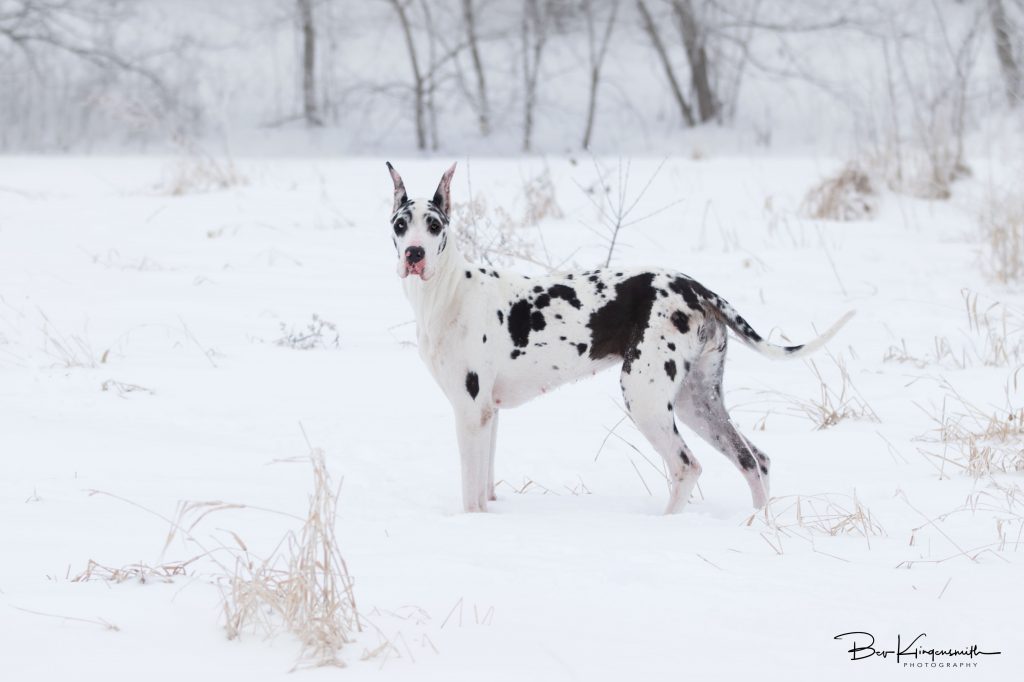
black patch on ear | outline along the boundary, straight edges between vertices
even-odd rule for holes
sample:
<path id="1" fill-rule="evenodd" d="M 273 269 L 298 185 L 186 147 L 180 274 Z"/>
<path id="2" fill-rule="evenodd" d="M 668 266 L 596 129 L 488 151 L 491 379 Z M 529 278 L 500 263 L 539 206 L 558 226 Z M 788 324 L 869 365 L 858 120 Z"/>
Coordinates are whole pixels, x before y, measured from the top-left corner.
<path id="1" fill-rule="evenodd" d="M 559 298 L 564 300 L 577 309 L 581 309 L 581 303 L 577 296 L 575 289 L 569 286 L 560 284 L 552 285 L 548 290 L 548 294 L 553 298 Z"/>
<path id="2" fill-rule="evenodd" d="M 670 379 L 674 381 L 677 373 L 677 369 L 674 360 L 668 360 L 664 365 L 666 373 Z"/>
<path id="3" fill-rule="evenodd" d="M 686 334 L 689 332 L 689 319 L 687 315 L 681 311 L 677 311 L 673 312 L 670 319 L 672 323 L 681 333 Z M 670 343 L 670 347 L 674 350 L 674 348 Z"/>
<path id="4" fill-rule="evenodd" d="M 467 390 L 471 397 L 475 400 L 479 392 L 479 376 L 474 372 L 471 371 L 467 373 L 465 385 Z"/>
<path id="5" fill-rule="evenodd" d="M 655 276 L 651 273 L 643 273 L 626 279 L 615 285 L 615 297 L 592 314 L 587 325 L 591 332 L 590 358 L 599 359 L 612 355 L 618 355 L 628 362 L 639 355 L 637 346 L 642 339 L 648 324 L 656 293 L 652 283 Z M 624 372 L 629 369 L 624 365 Z"/>

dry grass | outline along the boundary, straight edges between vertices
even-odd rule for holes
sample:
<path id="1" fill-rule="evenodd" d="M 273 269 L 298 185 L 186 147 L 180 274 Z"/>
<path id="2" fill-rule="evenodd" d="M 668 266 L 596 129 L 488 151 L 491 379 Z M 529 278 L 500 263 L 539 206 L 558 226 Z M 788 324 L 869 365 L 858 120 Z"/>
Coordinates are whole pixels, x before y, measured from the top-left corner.
<path id="1" fill-rule="evenodd" d="M 519 198 L 513 203 L 522 210 L 512 212 L 500 206 L 491 209 L 483 196 L 470 194 L 470 201 L 453 204 L 453 216 L 459 227 L 456 236 L 460 251 L 472 261 L 492 266 L 508 266 L 517 261 L 531 262 L 547 269 L 554 269 L 549 259 L 540 259 L 535 252 L 534 242 L 527 233 L 527 229 L 537 227 L 545 218 L 560 219 L 565 216 L 558 202 L 549 170 L 546 169 L 537 175 L 524 181 Z"/>
<path id="2" fill-rule="evenodd" d="M 834 426 L 848 419 L 880 422 L 879 417 L 856 388 L 843 359 L 830 354 L 828 356 L 834 367 L 838 377 L 838 383 L 834 380 L 830 383 L 814 361 L 807 361 L 819 383 L 819 392 L 817 398 L 803 399 L 788 395 L 786 398 L 796 410 L 805 415 L 815 426 L 815 430 L 823 430 Z"/>
<path id="3" fill-rule="evenodd" d="M 200 560 L 210 560 L 217 569 L 210 579 L 222 589 L 226 633 L 231 640 L 249 631 L 259 631 L 270 637 L 287 631 L 303 644 L 298 666 L 344 666 L 338 652 L 363 628 L 357 611 L 352 580 L 337 543 L 335 526 L 339 488 L 332 483 L 322 450 L 310 448 L 309 461 L 312 465 L 313 487 L 307 514 L 298 530 L 288 532 L 265 559 L 255 556 L 241 537 L 232 530 L 218 529 L 230 536 L 232 544 L 209 548 L 192 533 L 199 524 L 212 515 L 225 511 L 246 509 L 281 514 L 272 510 L 218 501 L 187 501 L 179 503 L 176 514 L 170 518 L 129 500 L 101 491 L 90 491 L 92 495 L 105 495 L 134 506 L 167 522 L 169 530 L 164 543 L 164 553 L 178 537 L 201 551 L 192 559 L 155 564 L 137 563 L 115 568 L 90 560 L 86 568 L 71 581 L 78 582 L 97 580 L 119 583 L 128 581 L 149 582 L 170 582 L 190 574 L 190 567 Z"/>
<path id="4" fill-rule="evenodd" d="M 929 459 L 936 462 L 941 477 L 947 475 L 947 470 L 961 471 L 977 478 L 994 473 L 1024 471 L 1024 408 L 1021 404 L 1020 369 L 1011 375 L 1005 390 L 1005 401 L 1002 407 L 980 406 L 966 398 L 946 379 L 941 380 L 940 387 L 944 394 L 941 405 L 930 409 L 922 408 L 934 423 L 934 428 L 917 439 L 930 445 L 919 450 Z"/>
<path id="5" fill-rule="evenodd" d="M 958 342 L 946 336 L 934 336 L 932 351 L 922 353 L 912 351 L 902 339 L 898 345 L 891 345 L 883 357 L 884 361 L 911 364 L 919 368 L 936 365 L 953 369 L 963 369 L 974 366 L 1005 367 L 1015 367 L 1024 362 L 1024 313 L 1000 302 L 984 299 L 977 293 L 964 288 L 962 294 L 968 327 Z"/>
<path id="6" fill-rule="evenodd" d="M 242 552 L 237 558 L 233 574 L 229 576 L 225 590 L 224 613 L 228 637 L 232 639 L 249 630 L 259 630 L 271 636 L 283 630 L 295 635 L 303 645 L 302 663 L 313 666 L 344 665 L 337 653 L 353 640 L 353 634 L 362 630 L 354 596 L 353 582 L 337 544 L 335 526 L 339 490 L 333 486 L 321 450 L 313 449 L 310 454 L 314 483 L 307 516 L 301 528 L 286 535 L 269 557 L 262 559 L 252 556 L 239 538 L 235 538 Z"/>
<path id="7" fill-rule="evenodd" d="M 322 318 L 314 313 L 311 320 L 303 327 L 289 326 L 282 322 L 280 326 L 282 336 L 274 341 L 275 345 L 300 350 L 309 350 L 318 348 L 325 349 L 336 349 L 340 347 L 340 335 L 335 324 Z"/>
<path id="8" fill-rule="evenodd" d="M 993 195 L 982 209 L 979 219 L 982 242 L 982 264 L 985 271 L 996 280 L 1002 283 L 1024 280 L 1024 200 L 1018 192 L 1009 192 L 999 195 Z"/>
<path id="9" fill-rule="evenodd" d="M 877 193 L 869 175 L 856 163 L 849 163 L 836 175 L 826 178 L 808 192 L 803 202 L 801 212 L 808 217 L 813 219 L 839 221 L 859 221 L 873 219 L 877 213 Z"/>
<path id="10" fill-rule="evenodd" d="M 814 536 L 834 537 L 848 535 L 863 537 L 870 549 L 870 538 L 886 535 L 884 529 L 870 510 L 861 503 L 855 492 L 851 495 L 828 493 L 772 497 L 764 508 L 752 514 L 745 522 L 748 527 L 758 521 L 771 531 L 771 536 L 763 535 L 767 541 L 779 554 L 783 553 L 782 538 L 795 537 L 813 541 Z"/>
<path id="11" fill-rule="evenodd" d="M 226 151 L 221 159 L 201 149 L 194 143 L 180 138 L 177 142 L 182 156 L 172 167 L 169 175 L 158 188 L 159 193 L 174 196 L 223 190 L 248 184 L 248 179 L 238 171 L 230 155 Z"/>
<path id="12" fill-rule="evenodd" d="M 144 584 L 151 582 L 171 583 L 176 578 L 188 576 L 188 567 L 202 556 L 198 556 L 188 560 L 151 565 L 141 562 L 120 567 L 108 567 L 90 559 L 85 569 L 71 579 L 71 582 L 86 582 L 97 580 L 116 583 L 133 582 Z"/>
<path id="13" fill-rule="evenodd" d="M 94 351 L 90 342 L 85 336 L 73 333 L 65 333 L 58 329 L 46 314 L 41 309 L 39 313 L 42 320 L 43 352 L 57 361 L 58 365 L 67 368 L 95 368 L 107 359 L 109 351 L 99 354 Z"/>

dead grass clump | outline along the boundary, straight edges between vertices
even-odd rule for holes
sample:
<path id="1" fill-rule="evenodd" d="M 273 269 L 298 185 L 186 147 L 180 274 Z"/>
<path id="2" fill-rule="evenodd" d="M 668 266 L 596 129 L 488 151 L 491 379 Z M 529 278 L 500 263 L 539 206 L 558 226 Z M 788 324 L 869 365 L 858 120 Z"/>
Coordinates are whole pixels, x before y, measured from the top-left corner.
<path id="1" fill-rule="evenodd" d="M 143 562 L 137 563 L 115 568 L 106 566 L 90 559 L 85 569 L 76 576 L 71 578 L 71 582 L 87 582 L 95 580 L 100 580 L 116 583 L 121 583 L 130 581 L 144 584 L 152 582 L 172 583 L 174 579 L 188 575 L 188 566 L 202 557 L 195 557 L 189 560 L 164 563 L 152 566 Z"/>
<path id="2" fill-rule="evenodd" d="M 803 202 L 802 211 L 808 217 L 814 219 L 840 221 L 856 221 L 873 219 L 877 213 L 877 193 L 870 177 L 860 166 L 854 163 L 848 163 L 839 173 L 823 180 L 808 192 Z"/>
<path id="3" fill-rule="evenodd" d="M 946 380 L 942 380 L 940 387 L 945 393 L 940 407 L 925 411 L 935 424 L 935 428 L 917 439 L 932 445 L 919 451 L 938 462 L 940 475 L 945 475 L 947 466 L 977 477 L 999 472 L 1024 472 L 1024 406 L 1019 404 L 1020 387 L 1018 383 L 1018 371 L 1011 376 L 1006 388 L 1005 404 L 1001 407 L 984 407 L 971 402 Z"/>
<path id="4" fill-rule="evenodd" d="M 953 369 L 963 369 L 977 365 L 996 367 L 1015 367 L 1024 362 L 1024 313 L 998 301 L 984 300 L 976 293 L 964 288 L 962 292 L 968 325 L 967 331 L 962 332 L 963 340 L 956 342 L 945 336 L 934 337 L 932 350 L 923 354 L 912 351 L 903 339 L 898 345 L 890 345 L 883 358 L 887 362 L 909 363 L 921 369 L 932 364 Z"/>
<path id="5" fill-rule="evenodd" d="M 282 336 L 274 341 L 275 345 L 300 350 L 309 350 L 318 348 L 327 349 L 340 347 L 340 335 L 335 324 L 322 318 L 317 314 L 313 314 L 311 321 L 301 328 L 287 325 L 283 321 L 280 325 Z"/>
<path id="6" fill-rule="evenodd" d="M 829 382 L 813 361 L 807 361 L 819 382 L 819 394 L 817 398 L 801 399 L 791 396 L 787 398 L 794 407 L 814 423 L 816 430 L 823 430 L 834 426 L 847 419 L 880 422 L 878 416 L 856 388 L 843 359 L 829 354 L 828 356 L 838 372 L 838 384 Z"/>
<path id="7" fill-rule="evenodd" d="M 1003 283 L 1024 279 L 1024 200 L 1016 193 L 1008 193 L 991 197 L 984 207 L 979 217 L 979 223 L 982 240 L 982 266 L 996 280 Z"/>
<path id="8" fill-rule="evenodd" d="M 492 211 L 483 197 L 477 196 L 467 202 L 454 204 L 453 211 L 454 217 L 459 226 L 456 236 L 460 251 L 473 262 L 485 263 L 491 266 L 508 266 L 519 260 L 535 263 L 533 243 L 524 233 L 525 219 L 517 219 L 500 206 Z"/>
<path id="9" fill-rule="evenodd" d="M 66 334 L 59 330 L 45 313 L 39 310 L 42 321 L 42 333 L 44 341 L 43 351 L 58 362 L 63 368 L 94 368 L 106 360 L 109 350 L 98 357 L 88 339 L 84 336 L 73 333 Z"/>
<path id="10" fill-rule="evenodd" d="M 813 540 L 814 536 L 834 537 L 848 535 L 863 537 L 870 548 L 870 538 L 886 535 L 884 529 L 869 509 L 861 503 L 854 490 L 853 495 L 829 493 L 772 497 L 764 508 L 750 515 L 745 522 L 748 527 L 758 520 L 773 533 L 765 538 L 778 553 L 782 553 L 782 537 L 798 537 L 805 540 Z"/>
<path id="11" fill-rule="evenodd" d="M 200 149 L 194 144 L 186 140 L 177 140 L 182 156 L 172 167 L 169 178 L 165 179 L 160 186 L 159 191 L 164 194 L 174 196 L 223 190 L 248 184 L 248 179 L 238 171 L 230 155 L 226 151 L 222 158 L 218 158 Z"/>
<path id="12" fill-rule="evenodd" d="M 313 666 L 345 665 L 337 655 L 343 646 L 352 642 L 354 633 L 362 630 L 356 606 L 352 579 L 337 544 L 335 526 L 339 490 L 333 487 L 321 450 L 313 449 L 310 454 L 313 471 L 314 489 L 309 501 L 309 512 L 300 530 L 288 533 L 269 557 L 262 559 L 254 558 L 239 540 L 243 554 L 237 558 L 234 573 L 229 577 L 225 591 L 224 614 L 228 637 L 233 639 L 247 630 L 258 630 L 273 635 L 284 629 L 298 638 L 303 644 L 303 662 Z"/>

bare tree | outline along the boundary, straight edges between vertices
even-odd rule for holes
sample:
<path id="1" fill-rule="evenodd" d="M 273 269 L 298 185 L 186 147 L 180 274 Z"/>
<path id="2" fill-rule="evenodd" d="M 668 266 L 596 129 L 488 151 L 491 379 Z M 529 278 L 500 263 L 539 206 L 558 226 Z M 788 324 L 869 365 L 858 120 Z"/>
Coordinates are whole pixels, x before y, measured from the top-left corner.
<path id="1" fill-rule="evenodd" d="M 523 0 L 523 8 L 521 28 L 521 45 L 524 89 L 523 96 L 524 115 L 523 122 L 523 151 L 530 151 L 534 126 L 534 115 L 537 98 L 537 88 L 542 57 L 548 40 L 552 20 L 553 0 Z"/>
<path id="2" fill-rule="evenodd" d="M 594 0 L 583 0 L 582 6 L 587 29 L 589 67 L 589 92 L 586 122 L 582 145 L 583 149 L 589 149 L 593 130 L 599 87 L 601 79 L 601 71 L 614 29 L 620 0 L 613 0 L 600 39 L 598 39 L 596 28 L 596 12 L 594 6 Z"/>
<path id="3" fill-rule="evenodd" d="M 1005 84 L 1006 95 L 1011 107 L 1016 107 L 1024 96 L 1024 78 L 1022 78 L 1021 68 L 1015 57 L 1013 39 L 1014 33 L 1002 0 L 988 0 L 988 11 L 994 35 L 995 48 Z"/>
<path id="4" fill-rule="evenodd" d="M 690 0 L 672 0 L 672 9 L 678 21 L 679 29 L 690 67 L 691 83 L 697 102 L 697 109 L 700 123 L 709 121 L 717 116 L 719 108 L 717 97 L 713 91 L 709 74 L 709 66 L 705 44 L 706 34 Z"/>
<path id="5" fill-rule="evenodd" d="M 682 90 L 667 50 L 658 30 L 657 25 L 644 0 L 637 0 L 637 5 L 640 12 L 643 27 L 661 63 L 674 98 L 679 108 L 683 119 L 686 125 L 691 127 L 695 125 L 695 119 L 691 108 Z"/>
<path id="6" fill-rule="evenodd" d="M 476 96 L 480 133 L 485 137 L 490 134 L 490 112 L 485 74 L 479 48 L 479 37 L 476 23 L 474 7 L 474 0 L 462 0 L 463 17 L 465 25 L 469 51 L 476 79 Z"/>
<path id="7" fill-rule="evenodd" d="M 426 108 L 427 86 L 426 78 L 420 67 L 416 46 L 408 14 L 403 0 L 389 0 L 397 13 L 404 36 L 408 53 L 413 79 L 415 125 L 417 148 L 424 151 L 427 147 Z"/>
<path id="8" fill-rule="evenodd" d="M 123 20 L 124 15 L 119 3 L 112 0 L 8 0 L 0 11 L 0 37 L 19 50 L 32 68 L 37 70 L 37 61 L 41 53 L 52 52 L 67 54 L 103 70 L 128 73 L 139 76 L 153 86 L 164 99 L 168 96 L 164 83 L 154 71 L 144 66 L 142 57 L 121 54 L 100 31 Z"/>
<path id="9" fill-rule="evenodd" d="M 319 115 L 316 91 L 316 29 L 313 8 L 313 0 L 297 0 L 297 13 L 302 39 L 303 108 L 303 115 L 307 126 L 312 127 L 322 126 L 323 122 Z"/>

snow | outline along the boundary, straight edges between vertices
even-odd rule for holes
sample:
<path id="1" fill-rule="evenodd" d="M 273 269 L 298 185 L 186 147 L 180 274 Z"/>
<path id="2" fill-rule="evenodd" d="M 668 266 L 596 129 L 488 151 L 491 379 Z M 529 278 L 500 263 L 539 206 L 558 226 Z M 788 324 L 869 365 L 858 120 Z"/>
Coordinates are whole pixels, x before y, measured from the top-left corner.
<path id="1" fill-rule="evenodd" d="M 987 281 L 980 267 L 973 217 L 987 186 L 982 177 L 958 185 L 952 202 L 927 202 L 885 193 L 878 221 L 840 224 L 805 220 L 796 211 L 808 187 L 841 164 L 820 158 L 674 158 L 657 174 L 636 215 L 667 209 L 624 230 L 613 263 L 676 268 L 724 296 L 762 333 L 800 343 L 853 307 L 859 314 L 829 347 L 878 419 L 848 419 L 821 431 L 794 405 L 819 397 L 819 383 L 810 364 L 771 362 L 733 343 L 726 373 L 727 402 L 742 430 L 773 458 L 773 495 L 854 495 L 886 532 L 879 537 L 831 536 L 798 529 L 780 538 L 750 514 L 748 488 L 731 465 L 692 435 L 687 438 L 704 468 L 699 494 L 681 516 L 660 516 L 667 494 L 653 451 L 623 418 L 614 370 L 502 414 L 497 459 L 498 500 L 485 515 L 463 515 L 451 411 L 416 355 L 411 313 L 395 273 L 387 223 L 392 188 L 382 158 L 236 160 L 244 185 L 174 196 L 166 193 L 181 161 L 157 158 L 0 158 L 0 666 L 4 679 L 282 679 L 295 663 L 300 646 L 291 637 L 225 639 L 215 564 L 203 559 L 173 583 L 70 582 L 92 559 L 111 567 L 191 558 L 197 549 L 178 540 L 160 554 L 178 500 L 219 500 L 303 515 L 310 486 L 309 465 L 284 461 L 307 453 L 304 430 L 342 484 L 338 529 L 367 629 L 342 654 L 349 666 L 299 673 L 312 679 L 673 679 L 757 675 L 845 680 L 906 675 L 903 665 L 887 660 L 852 661 L 837 633 L 870 630 L 883 645 L 927 631 L 929 644 L 1003 651 L 978 661 L 970 679 L 1005 679 L 1022 650 L 1021 554 L 1013 544 L 978 553 L 998 540 L 996 520 L 1007 517 L 1013 537 L 1023 513 L 963 512 L 929 523 L 990 484 L 953 471 L 940 477 L 926 441 L 945 396 L 942 379 L 987 410 L 1022 401 L 1009 367 L 885 362 L 886 350 L 904 340 L 911 353 L 924 358 L 943 335 L 958 349 L 979 345 L 964 312 L 964 288 L 1018 311 L 1010 337 L 1020 339 L 1024 292 Z M 473 159 L 461 162 L 452 193 L 457 203 L 473 194 L 520 216 L 523 181 L 549 170 L 563 215 L 522 230 L 549 260 L 591 268 L 605 257 L 593 207 L 580 188 L 594 185 L 595 165 L 582 159 Z M 229 542 L 228 528 L 258 552 L 268 552 L 294 522 L 255 508 L 210 515 L 193 532 L 208 543 Z M 336 324 L 339 343 L 302 351 L 274 343 L 315 316 Z M 447 162 L 392 158 L 413 195 L 431 192 Z M 661 161 L 632 161 L 629 194 L 635 194 Z M 823 352 L 813 362 L 832 387 L 839 387 L 838 366 Z M 385 636 L 395 648 L 363 661 Z M 996 476 L 1003 485 L 1021 484 L 1020 473 Z"/>

